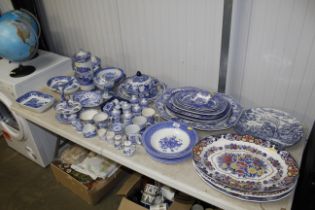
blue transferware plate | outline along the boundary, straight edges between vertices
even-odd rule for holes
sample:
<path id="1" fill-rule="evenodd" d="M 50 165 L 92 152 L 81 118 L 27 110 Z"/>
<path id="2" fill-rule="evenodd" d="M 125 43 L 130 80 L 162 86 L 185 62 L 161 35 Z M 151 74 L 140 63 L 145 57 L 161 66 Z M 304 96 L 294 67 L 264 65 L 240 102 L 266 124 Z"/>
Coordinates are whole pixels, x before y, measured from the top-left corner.
<path id="1" fill-rule="evenodd" d="M 157 158 L 168 159 L 172 159 L 176 158 L 177 159 L 186 156 L 192 152 L 192 149 L 198 140 L 198 136 L 196 131 L 189 127 L 185 124 L 172 121 L 165 122 L 161 122 L 153 125 L 146 129 L 142 136 L 142 141 L 145 148 L 149 154 Z"/>
<path id="2" fill-rule="evenodd" d="M 236 102 L 233 98 L 227 95 L 220 93 L 216 93 L 218 94 L 226 100 L 230 104 L 231 108 L 231 114 L 225 119 L 220 122 L 216 123 L 208 122 L 200 122 L 189 119 L 183 119 L 182 117 L 178 116 L 170 111 L 165 105 L 171 95 L 178 89 L 167 89 L 161 96 L 156 99 L 155 104 L 156 109 L 160 116 L 161 117 L 167 120 L 173 119 L 174 118 L 178 118 L 179 122 L 185 123 L 189 126 L 200 130 L 204 130 L 211 131 L 227 129 L 233 127 L 236 123 L 241 115 L 243 109 L 241 105 Z"/>
<path id="3" fill-rule="evenodd" d="M 302 124 L 296 118 L 285 112 L 276 109 L 268 108 L 253 108 L 247 110 L 243 113 L 235 127 L 235 130 L 242 135 L 247 134 L 255 136 L 258 138 L 269 141 L 283 148 L 291 146 L 302 140 L 304 136 L 304 132 Z"/>
<path id="4" fill-rule="evenodd" d="M 75 92 L 79 89 L 80 86 L 78 82 L 75 77 L 71 76 L 57 76 L 50 78 L 47 82 L 47 86 L 52 90 L 56 92 L 60 93 L 60 88 L 64 88 L 64 93 L 67 94 L 71 94 Z"/>
<path id="5" fill-rule="evenodd" d="M 25 93 L 25 94 L 15 100 L 21 105 L 21 106 L 32 111 L 38 112 L 42 112 L 46 110 L 52 106 L 55 100 L 54 97 L 48 94 L 38 91 L 32 91 Z"/>
<path id="6" fill-rule="evenodd" d="M 105 88 L 112 88 L 115 83 L 121 80 L 125 77 L 125 74 L 123 70 L 119 68 L 112 67 L 108 67 L 108 68 L 99 69 L 94 72 L 94 82 L 97 87 L 102 90 Z"/>
<path id="7" fill-rule="evenodd" d="M 103 99 L 101 91 L 97 90 L 98 91 L 80 91 L 73 94 L 73 100 L 79 102 L 82 106 L 83 107 L 89 107 L 87 108 L 99 106 L 103 101 Z"/>
<path id="8" fill-rule="evenodd" d="M 151 158 L 159 162 L 167 164 L 176 164 L 184 161 L 191 158 L 192 156 L 192 154 L 188 154 L 188 155 L 180 157 L 181 158 L 166 159 L 160 158 L 150 155 Z"/>

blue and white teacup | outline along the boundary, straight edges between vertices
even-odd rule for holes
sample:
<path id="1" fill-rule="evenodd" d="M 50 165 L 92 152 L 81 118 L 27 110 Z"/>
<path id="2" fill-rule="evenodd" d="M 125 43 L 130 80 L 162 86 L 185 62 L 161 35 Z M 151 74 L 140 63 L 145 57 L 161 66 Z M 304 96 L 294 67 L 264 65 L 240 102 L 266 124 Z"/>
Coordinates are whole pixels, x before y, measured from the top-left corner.
<path id="1" fill-rule="evenodd" d="M 103 112 L 98 112 L 100 113 L 95 114 L 93 118 L 93 120 L 95 124 L 98 128 L 107 128 L 108 126 L 108 118 L 109 118 L 108 114 Z"/>
<path id="2" fill-rule="evenodd" d="M 75 130 L 79 132 L 82 132 L 84 125 L 81 121 L 82 120 L 75 118 L 77 119 L 72 120 L 71 123 Z"/>
<path id="3" fill-rule="evenodd" d="M 95 109 L 87 109 L 85 110 L 80 113 L 80 119 L 85 123 L 92 123 L 94 122 L 93 119 L 96 114 L 98 114 L 99 111 Z"/>
<path id="4" fill-rule="evenodd" d="M 127 140 L 128 141 L 124 141 L 123 154 L 129 157 L 133 155 L 136 149 L 135 143 L 134 145 L 131 141 Z"/>
<path id="5" fill-rule="evenodd" d="M 87 138 L 95 137 L 97 133 L 96 128 L 96 126 L 92 124 L 88 123 L 89 124 L 85 124 L 83 128 L 83 135 L 86 139 Z"/>
<path id="6" fill-rule="evenodd" d="M 103 128 L 101 128 L 97 130 L 97 134 L 100 140 L 104 140 L 105 142 L 106 138 L 107 129 Z"/>
<path id="7" fill-rule="evenodd" d="M 144 108 L 142 111 L 142 116 L 146 117 L 147 119 L 147 123 L 152 124 L 154 124 L 154 117 L 156 113 L 154 109 L 152 108 Z"/>
<path id="8" fill-rule="evenodd" d="M 131 125 L 126 126 L 125 131 L 126 136 L 127 134 L 127 139 L 133 144 L 141 144 L 141 137 L 140 130 L 141 130 L 139 126 L 135 124 L 131 124 Z"/>

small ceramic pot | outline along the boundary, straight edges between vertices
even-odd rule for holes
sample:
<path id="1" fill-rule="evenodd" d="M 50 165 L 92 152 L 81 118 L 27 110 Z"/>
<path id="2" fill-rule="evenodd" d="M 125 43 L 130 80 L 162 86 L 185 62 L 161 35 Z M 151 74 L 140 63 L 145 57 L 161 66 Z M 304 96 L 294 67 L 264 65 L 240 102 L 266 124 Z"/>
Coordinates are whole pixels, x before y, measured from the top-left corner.
<path id="1" fill-rule="evenodd" d="M 87 109 L 83 111 L 80 114 L 80 118 L 83 122 L 88 123 L 93 123 L 93 119 L 94 117 L 98 112 L 98 110 L 94 109 Z"/>
<path id="2" fill-rule="evenodd" d="M 142 116 L 146 117 L 147 118 L 147 122 L 151 124 L 155 123 L 154 122 L 154 117 L 156 112 L 155 111 L 153 108 L 144 108 L 142 111 Z"/>
<path id="3" fill-rule="evenodd" d="M 100 128 L 107 128 L 108 126 L 108 118 L 109 118 L 108 114 L 103 112 L 101 112 L 97 113 L 95 116 L 94 114 L 93 120 L 97 127 Z"/>
<path id="4" fill-rule="evenodd" d="M 97 130 L 97 134 L 100 140 L 106 140 L 106 137 L 107 129 L 103 128 L 101 128 Z"/>
<path id="5" fill-rule="evenodd" d="M 139 126 L 141 130 L 145 128 L 147 122 L 147 118 L 143 116 L 137 116 L 132 119 L 132 123 L 137 125 Z"/>
<path id="6" fill-rule="evenodd" d="M 119 150 L 123 149 L 123 147 L 122 136 L 120 135 L 115 135 L 114 140 L 114 147 Z"/>
<path id="7" fill-rule="evenodd" d="M 130 124 L 131 124 L 132 119 L 133 115 L 130 111 L 127 112 L 126 110 L 123 115 L 123 122 L 124 126 L 126 126 Z"/>
<path id="8" fill-rule="evenodd" d="M 123 153 L 124 155 L 129 157 L 133 155 L 135 153 L 136 147 L 134 143 L 133 145 L 131 141 L 128 140 L 124 142 Z"/>
<path id="9" fill-rule="evenodd" d="M 90 138 L 96 136 L 97 132 L 96 131 L 96 126 L 92 124 L 88 123 L 89 124 L 85 124 L 83 128 L 83 136 L 86 138 Z"/>
<path id="10" fill-rule="evenodd" d="M 113 131 L 107 131 L 106 136 L 106 141 L 110 144 L 114 144 L 114 140 L 115 134 Z"/>
<path id="11" fill-rule="evenodd" d="M 141 108 L 139 104 L 133 104 L 132 108 L 132 112 L 134 116 L 140 116 L 141 114 Z"/>
<path id="12" fill-rule="evenodd" d="M 126 126 L 125 131 L 126 136 L 127 134 L 127 139 L 133 144 L 141 144 L 141 139 L 140 130 L 141 130 L 139 126 L 135 124 L 131 124 L 131 125 Z"/>
<path id="13" fill-rule="evenodd" d="M 123 129 L 123 125 L 120 123 L 113 123 L 112 126 L 112 131 L 117 135 L 123 134 L 122 133 Z"/>
<path id="14" fill-rule="evenodd" d="M 81 121 L 82 120 L 75 118 L 77 119 L 72 120 L 71 123 L 75 130 L 79 132 L 82 132 L 84 125 Z"/>
<path id="15" fill-rule="evenodd" d="M 123 112 L 127 112 L 126 111 L 130 112 L 131 110 L 131 105 L 128 103 L 126 102 L 122 104 L 121 107 L 123 110 Z"/>

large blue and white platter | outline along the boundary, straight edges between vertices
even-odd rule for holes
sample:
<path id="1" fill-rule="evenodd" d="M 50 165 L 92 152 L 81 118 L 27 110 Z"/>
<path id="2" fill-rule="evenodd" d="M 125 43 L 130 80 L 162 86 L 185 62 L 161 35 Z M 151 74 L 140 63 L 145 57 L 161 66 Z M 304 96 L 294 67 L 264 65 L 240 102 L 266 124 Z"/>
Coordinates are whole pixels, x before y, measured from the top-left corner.
<path id="1" fill-rule="evenodd" d="M 94 73 L 94 79 L 93 79 L 95 84 L 98 88 L 103 90 L 105 88 L 112 88 L 115 82 L 117 82 L 121 80 L 125 77 L 125 74 L 123 70 L 119 68 L 111 67 L 107 67 L 109 68 L 104 68 L 96 70 Z"/>
<path id="2" fill-rule="evenodd" d="M 182 91 L 183 88 L 175 88 L 173 89 L 167 89 L 161 96 L 157 98 L 155 102 L 155 106 L 160 116 L 161 117 L 167 120 L 170 120 L 176 118 L 180 122 L 185 123 L 189 126 L 201 130 L 206 130 L 211 131 L 227 129 L 233 127 L 236 123 L 241 115 L 243 109 L 241 105 L 234 101 L 232 97 L 221 93 L 215 94 L 220 97 L 224 100 L 228 102 L 231 110 L 228 116 L 227 116 L 221 120 L 217 121 L 216 120 L 210 121 L 200 122 L 200 120 L 189 117 L 184 119 L 183 117 L 175 113 L 168 109 L 166 105 L 170 98 L 174 93 Z"/>
<path id="3" fill-rule="evenodd" d="M 32 91 L 25 93 L 25 94 L 15 100 L 21 105 L 21 106 L 32 111 L 38 112 L 42 112 L 46 110 L 52 106 L 55 100 L 54 97 L 48 94 L 38 91 Z"/>
<path id="4" fill-rule="evenodd" d="M 192 149 L 198 140 L 198 136 L 195 130 L 185 124 L 180 123 L 172 121 L 167 121 L 155 124 L 146 129 L 142 136 L 142 141 L 144 146 L 146 150 L 153 158 L 158 159 L 174 162 L 185 160 L 187 158 L 191 157 Z"/>
<path id="5" fill-rule="evenodd" d="M 197 143 L 193 150 L 193 160 L 194 166 L 198 174 L 208 183 L 223 192 L 238 198 L 260 202 L 276 200 L 282 198 L 292 191 L 296 184 L 298 176 L 298 165 L 288 152 L 278 149 L 268 142 L 256 138 L 248 135 L 243 136 L 228 134 L 219 136 L 210 136 L 203 139 Z"/>
<path id="6" fill-rule="evenodd" d="M 283 148 L 291 146 L 295 144 L 301 140 L 304 136 L 304 132 L 302 124 L 296 118 L 285 112 L 276 109 L 268 108 L 253 108 L 244 111 L 238 122 L 235 127 L 236 131 L 241 134 L 247 134 L 255 136 L 264 140 L 270 141 L 279 146 Z"/>
<path id="7" fill-rule="evenodd" d="M 97 90 L 98 91 L 80 91 L 73 94 L 73 100 L 79 102 L 82 106 L 83 107 L 95 107 L 101 105 L 101 104 L 103 101 L 102 95 L 101 91 Z"/>
<path id="8" fill-rule="evenodd" d="M 56 92 L 60 93 L 61 89 L 64 88 L 64 93 L 67 94 L 71 94 L 75 92 L 79 89 L 80 85 L 74 76 L 56 76 L 51 78 L 47 81 L 47 86 L 52 90 Z"/>

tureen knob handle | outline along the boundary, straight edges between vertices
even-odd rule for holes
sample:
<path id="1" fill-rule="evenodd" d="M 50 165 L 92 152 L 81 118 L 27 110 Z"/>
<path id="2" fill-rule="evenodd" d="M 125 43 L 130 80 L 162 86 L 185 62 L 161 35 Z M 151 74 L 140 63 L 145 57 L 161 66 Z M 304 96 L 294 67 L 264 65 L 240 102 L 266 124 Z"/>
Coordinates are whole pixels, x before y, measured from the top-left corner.
<path id="1" fill-rule="evenodd" d="M 139 71 L 137 71 L 136 76 L 142 76 L 142 73 Z"/>

